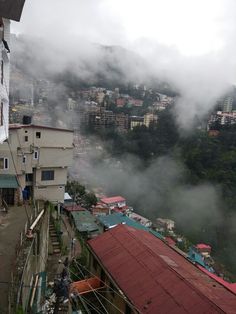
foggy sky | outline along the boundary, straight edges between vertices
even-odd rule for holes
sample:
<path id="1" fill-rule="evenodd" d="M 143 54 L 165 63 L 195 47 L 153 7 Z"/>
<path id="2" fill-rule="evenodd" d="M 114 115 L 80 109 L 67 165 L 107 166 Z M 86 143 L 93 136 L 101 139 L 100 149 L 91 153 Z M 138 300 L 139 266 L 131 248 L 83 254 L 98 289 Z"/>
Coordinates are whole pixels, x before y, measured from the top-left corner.
<path id="1" fill-rule="evenodd" d="M 137 72 L 145 77 L 147 69 L 152 69 L 160 79 L 165 79 L 178 89 L 182 96 L 178 101 L 177 112 L 177 118 L 181 127 L 190 128 L 196 114 L 201 117 L 214 105 L 217 98 L 232 84 L 236 83 L 236 45 L 234 40 L 236 28 L 236 20 L 234 16 L 236 5 L 234 0 L 178 0 L 148 0 L 144 1 L 124 0 L 117 1 L 113 0 L 70 0 L 66 1 L 60 0 L 40 1 L 32 0 L 27 2 L 20 23 L 12 22 L 12 28 L 14 32 L 27 34 L 36 38 L 42 38 L 47 41 L 47 46 L 37 50 L 38 54 L 43 53 L 48 61 L 48 66 L 55 69 L 67 63 L 72 64 L 75 59 L 81 58 L 81 62 L 86 62 L 97 64 L 96 56 L 97 52 L 90 43 L 96 43 L 110 45 L 120 45 L 143 57 L 150 66 L 144 69 L 134 65 L 127 68 L 127 73 Z"/>

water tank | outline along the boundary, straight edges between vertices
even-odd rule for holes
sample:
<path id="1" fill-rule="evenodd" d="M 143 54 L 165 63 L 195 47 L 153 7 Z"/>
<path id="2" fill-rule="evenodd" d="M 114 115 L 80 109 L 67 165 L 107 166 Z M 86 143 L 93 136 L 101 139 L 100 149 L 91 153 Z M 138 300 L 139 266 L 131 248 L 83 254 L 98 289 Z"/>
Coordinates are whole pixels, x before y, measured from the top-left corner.
<path id="1" fill-rule="evenodd" d="M 23 116 L 23 123 L 24 125 L 28 125 L 31 124 L 32 119 L 31 116 Z"/>

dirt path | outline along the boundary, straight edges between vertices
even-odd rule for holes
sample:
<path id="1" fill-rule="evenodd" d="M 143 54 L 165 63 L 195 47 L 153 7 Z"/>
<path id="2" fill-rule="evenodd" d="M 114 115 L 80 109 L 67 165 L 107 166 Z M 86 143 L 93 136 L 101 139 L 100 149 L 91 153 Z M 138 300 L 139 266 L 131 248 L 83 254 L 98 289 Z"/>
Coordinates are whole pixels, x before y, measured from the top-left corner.
<path id="1" fill-rule="evenodd" d="M 14 263 L 15 257 L 15 248 L 20 238 L 20 232 L 24 230 L 24 226 L 27 219 L 25 211 L 23 207 L 12 207 L 7 214 L 0 213 L 0 313 L 3 314 L 7 313 L 8 299 L 8 284 L 11 279 L 11 273 L 12 267 Z M 28 212 L 30 212 L 29 209 L 28 207 Z"/>

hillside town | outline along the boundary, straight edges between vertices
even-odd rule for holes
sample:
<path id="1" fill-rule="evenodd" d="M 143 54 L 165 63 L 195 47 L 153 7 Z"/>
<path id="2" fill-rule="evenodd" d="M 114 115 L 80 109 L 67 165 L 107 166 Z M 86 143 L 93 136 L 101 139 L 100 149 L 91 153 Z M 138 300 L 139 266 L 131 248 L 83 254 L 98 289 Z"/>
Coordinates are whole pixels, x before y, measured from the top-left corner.
<path id="1" fill-rule="evenodd" d="M 42 77 L 35 81 L 24 77 L 14 66 L 10 74 L 10 20 L 20 21 L 25 1 L 11 1 L 11 7 L 4 2 L 0 2 L 1 69 L 0 100 L 1 105 L 0 112 L 0 313 L 29 313 L 33 314 L 68 313 L 150 314 L 163 313 L 236 313 L 236 284 L 231 275 L 213 255 L 212 243 L 199 242 L 191 243 L 185 235 L 179 231 L 177 222 L 171 217 L 157 214 L 154 219 L 141 213 L 124 195 L 107 194 L 103 186 L 90 186 L 75 165 L 86 167 L 90 150 L 94 149 L 89 136 L 104 131 L 114 130 L 121 135 L 137 130 L 148 129 L 158 125 L 161 113 L 172 109 L 178 100 L 178 95 L 171 95 L 142 84 L 133 84 L 112 89 L 92 86 L 58 94 L 56 83 Z M 206 132 L 217 137 L 220 129 L 235 123 L 236 119 L 234 94 L 230 93 L 218 101 L 214 110 L 210 113 L 205 126 Z M 96 155 L 104 149 L 96 142 L 95 149 Z M 25 88 L 18 88 L 22 81 Z"/>

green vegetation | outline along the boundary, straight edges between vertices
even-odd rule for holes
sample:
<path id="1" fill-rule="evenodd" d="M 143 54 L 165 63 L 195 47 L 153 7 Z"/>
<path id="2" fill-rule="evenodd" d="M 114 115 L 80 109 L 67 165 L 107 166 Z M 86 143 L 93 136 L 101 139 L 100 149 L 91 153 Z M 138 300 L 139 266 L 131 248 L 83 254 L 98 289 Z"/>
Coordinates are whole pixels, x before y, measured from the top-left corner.
<path id="1" fill-rule="evenodd" d="M 72 197 L 76 203 L 88 209 L 93 205 L 96 205 L 97 201 L 97 199 L 94 193 L 86 191 L 85 187 L 78 182 L 76 181 L 68 181 L 66 186 L 66 190 Z"/>
<path id="2" fill-rule="evenodd" d="M 180 178 L 182 185 L 194 187 L 209 185 L 214 186 L 218 199 L 216 200 L 220 218 L 215 222 L 214 212 L 209 208 L 205 208 L 204 218 L 200 225 L 195 223 L 194 219 L 199 216 L 195 213 L 187 228 L 178 221 L 177 224 L 180 232 L 188 237 L 191 242 L 195 243 L 201 241 L 205 241 L 211 244 L 217 258 L 236 274 L 235 254 L 236 250 L 236 230 L 234 224 L 234 220 L 236 223 L 236 125 L 222 129 L 217 137 L 210 137 L 207 131 L 194 129 L 190 134 L 184 136 L 180 136 L 171 110 L 164 110 L 159 116 L 158 124 L 154 124 L 147 128 L 145 126 L 137 127 L 125 134 L 116 133 L 115 130 L 102 130 L 97 133 L 107 146 L 108 152 L 114 157 L 122 159 L 122 156 L 128 153 L 138 157 L 143 161 L 143 168 L 148 167 L 153 161 L 162 156 L 169 156 L 178 163 L 182 164 L 186 171 L 184 178 Z M 168 209 L 168 198 L 165 205 L 165 212 L 171 214 L 171 208 Z M 196 200 L 193 200 L 197 212 L 197 207 Z M 178 185 L 175 190 L 178 192 Z"/>

